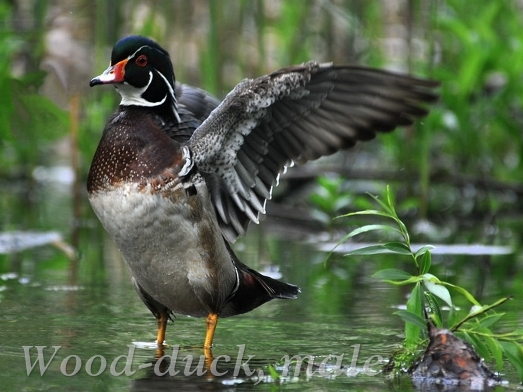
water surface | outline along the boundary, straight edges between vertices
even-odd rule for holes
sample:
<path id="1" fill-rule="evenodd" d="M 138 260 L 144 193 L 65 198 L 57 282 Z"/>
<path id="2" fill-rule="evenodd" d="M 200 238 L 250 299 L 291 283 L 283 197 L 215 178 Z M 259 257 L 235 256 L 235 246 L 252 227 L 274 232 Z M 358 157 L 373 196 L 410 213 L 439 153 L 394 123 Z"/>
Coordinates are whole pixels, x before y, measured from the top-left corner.
<path id="1" fill-rule="evenodd" d="M 61 249 L 48 245 L 0 256 L 0 386 L 7 391 L 66 390 L 74 391 L 247 390 L 356 390 L 360 391 L 413 390 L 408 379 L 392 381 L 379 372 L 388 357 L 402 342 L 403 324 L 393 311 L 405 304 L 408 291 L 381 283 L 370 277 L 378 268 L 407 268 L 407 263 L 390 255 L 346 259 L 338 255 L 324 264 L 325 254 L 314 245 L 285 238 L 286 227 L 269 220 L 259 227 L 252 227 L 248 237 L 236 244 L 237 253 L 244 262 L 257 269 L 280 274 L 283 279 L 301 286 L 302 292 L 297 300 L 275 300 L 245 315 L 219 320 L 213 352 L 215 361 L 214 368 L 200 359 L 205 331 L 205 320 L 180 316 L 168 325 L 166 354 L 175 356 L 174 365 L 165 359 L 156 369 L 156 350 L 149 345 L 155 340 L 156 321 L 138 298 L 117 250 L 105 234 L 92 214 L 88 211 L 81 226 L 78 264 L 72 264 Z M 520 295 L 523 291 L 516 252 L 491 258 L 450 255 L 434 255 L 434 274 L 467 287 L 486 304 L 508 294 Z M 53 198 L 45 198 L 34 212 L 39 218 L 46 217 L 58 227 L 69 219 L 67 215 L 54 213 L 64 207 L 60 194 L 53 194 Z M 521 298 L 506 303 L 502 310 L 507 312 L 500 329 L 516 329 L 522 318 Z M 507 389 L 515 388 L 517 377 L 508 364 L 504 376 L 512 382 Z M 39 354 L 36 346 L 41 346 L 43 373 L 37 360 Z M 296 371 L 296 359 L 304 359 L 303 366 Z M 285 368 L 285 359 L 295 359 Z M 270 371 L 275 371 L 280 378 L 275 380 Z M 169 365 L 177 374 L 169 375 Z M 247 361 L 248 368 L 237 366 Z M 315 366 L 307 368 L 311 359 Z"/>

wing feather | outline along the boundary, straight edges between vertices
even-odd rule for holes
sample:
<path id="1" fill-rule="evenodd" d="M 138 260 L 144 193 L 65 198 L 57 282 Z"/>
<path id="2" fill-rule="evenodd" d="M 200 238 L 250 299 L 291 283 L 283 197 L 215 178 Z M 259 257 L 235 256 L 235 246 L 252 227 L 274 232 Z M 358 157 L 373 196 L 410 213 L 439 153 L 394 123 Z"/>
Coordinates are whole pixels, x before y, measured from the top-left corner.
<path id="1" fill-rule="evenodd" d="M 297 163 L 303 163 L 351 147 L 359 141 L 372 139 L 379 132 L 388 132 L 399 126 L 410 125 L 416 118 L 427 114 L 426 104 L 437 101 L 437 94 L 432 90 L 439 85 L 433 81 L 363 67 L 339 66 L 310 62 L 303 65 L 288 67 L 256 79 L 242 81 L 194 132 L 188 143 L 196 166 L 207 182 L 224 236 L 232 243 L 239 235 L 244 234 L 250 221 L 258 222 L 259 213 L 264 213 L 266 200 L 270 198 L 272 187 L 277 185 L 279 176 L 287 167 Z"/>

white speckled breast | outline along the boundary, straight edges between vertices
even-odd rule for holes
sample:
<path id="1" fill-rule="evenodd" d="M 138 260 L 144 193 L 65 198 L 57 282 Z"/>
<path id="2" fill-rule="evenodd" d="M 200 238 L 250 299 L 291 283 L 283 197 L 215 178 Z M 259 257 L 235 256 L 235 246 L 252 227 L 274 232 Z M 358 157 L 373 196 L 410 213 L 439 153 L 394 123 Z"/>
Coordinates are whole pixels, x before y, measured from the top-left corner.
<path id="1" fill-rule="evenodd" d="M 89 198 L 93 208 L 105 228 L 117 244 L 132 275 L 143 289 L 153 298 L 174 312 L 192 316 L 206 316 L 211 311 L 218 311 L 234 288 L 236 283 L 236 272 L 224 242 L 204 183 L 196 184 L 196 195 L 188 196 L 180 183 L 176 187 L 158 192 L 152 192 L 150 185 L 142 188 L 136 183 L 128 183 L 91 193 Z M 210 309 L 211 305 L 219 309 Z"/>

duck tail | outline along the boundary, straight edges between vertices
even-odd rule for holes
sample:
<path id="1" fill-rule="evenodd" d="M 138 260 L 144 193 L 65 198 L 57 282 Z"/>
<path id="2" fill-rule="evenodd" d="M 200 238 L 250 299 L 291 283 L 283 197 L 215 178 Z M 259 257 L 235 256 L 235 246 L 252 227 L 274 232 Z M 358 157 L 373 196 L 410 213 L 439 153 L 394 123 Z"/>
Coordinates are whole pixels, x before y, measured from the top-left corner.
<path id="1" fill-rule="evenodd" d="M 225 317 L 244 313 L 248 312 L 273 299 L 295 299 L 301 290 L 295 285 L 280 281 L 261 274 L 242 263 L 235 257 L 232 257 L 238 273 L 239 284 L 220 313 L 220 317 Z"/>

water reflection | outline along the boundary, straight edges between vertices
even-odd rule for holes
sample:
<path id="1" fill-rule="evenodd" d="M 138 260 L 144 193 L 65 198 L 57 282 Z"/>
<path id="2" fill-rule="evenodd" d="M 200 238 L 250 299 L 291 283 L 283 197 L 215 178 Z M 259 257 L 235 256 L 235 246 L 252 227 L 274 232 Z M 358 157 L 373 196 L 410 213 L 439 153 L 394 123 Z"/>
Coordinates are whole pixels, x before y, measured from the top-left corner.
<path id="1" fill-rule="evenodd" d="M 154 337 L 155 321 L 136 297 L 128 279 L 110 281 L 111 273 L 102 281 L 91 282 L 80 274 L 81 286 L 67 286 L 68 273 L 65 269 L 45 276 L 45 280 L 34 277 L 25 285 L 13 278 L 5 282 L 6 289 L 0 293 L 1 299 L 0 327 L 2 332 L 0 366 L 9 390 L 19 389 L 23 386 L 29 389 L 39 389 L 46 385 L 59 385 L 61 389 L 100 390 L 214 390 L 235 390 L 260 388 L 264 385 L 280 382 L 293 385 L 303 383 L 302 390 L 313 390 L 327 381 L 320 373 L 308 378 L 306 371 L 300 372 L 298 378 L 290 377 L 277 381 L 271 378 L 269 366 L 274 366 L 281 375 L 284 369 L 277 367 L 285 356 L 312 356 L 318 363 L 330 355 L 345 355 L 343 364 L 350 367 L 355 344 L 362 345 L 357 366 L 362 367 L 366 359 L 375 354 L 386 356 L 388 349 L 383 344 L 395 340 L 395 332 L 375 325 L 379 310 L 368 303 L 365 318 L 354 314 L 322 315 L 307 308 L 309 298 L 307 294 L 295 301 L 277 301 L 247 315 L 221 320 L 213 352 L 216 364 L 213 372 L 209 363 L 204 364 L 208 371 L 200 377 L 195 369 L 200 368 L 202 350 L 190 346 L 200 342 L 204 332 L 204 321 L 180 316 L 168 329 L 168 342 L 181 345 L 178 353 L 175 357 L 171 348 L 165 352 L 176 359 L 167 358 L 155 369 L 155 349 L 134 347 L 131 368 L 136 373 L 115 375 L 111 374 L 111 364 L 122 355 L 129 355 L 129 347 L 134 340 L 152 341 Z M 334 388 L 349 382 L 363 383 L 373 390 L 374 378 L 361 374 L 351 378 L 341 374 L 337 380 L 328 379 Z M 41 376 L 36 346 L 46 346 L 42 353 L 46 370 Z M 119 374 L 124 369 L 125 361 L 122 357 L 114 367 Z M 168 372 L 172 360 L 180 373 L 175 375 Z M 27 377 L 27 360 L 35 367 Z M 30 346 L 28 359 L 21 346 Z M 99 375 L 102 356 L 107 363 Z M 243 365 L 247 360 L 248 368 L 236 365 L 239 357 Z M 390 317 L 380 319 L 392 325 Z M 52 346 L 59 347 L 56 353 Z"/>
<path id="2" fill-rule="evenodd" d="M 213 359 L 208 358 L 204 355 L 192 353 L 179 353 L 179 347 L 174 347 L 171 353 L 159 359 L 151 358 L 139 366 L 147 369 L 146 374 L 132 381 L 130 391 L 193 390 L 216 390 L 235 391 L 238 384 L 256 384 L 264 380 L 264 369 L 248 368 L 254 364 L 242 366 L 242 355 L 236 358 L 223 354 Z"/>
<path id="3" fill-rule="evenodd" d="M 219 358 L 214 374 L 207 363 L 208 372 L 200 376 L 195 371 L 203 352 L 192 345 L 201 344 L 205 331 L 205 320 L 178 316 L 168 327 L 167 340 L 172 346 L 164 353 L 173 356 L 172 347 L 180 346 L 178 356 L 173 360 L 166 358 L 155 373 L 155 350 L 135 345 L 131 367 L 136 373 L 113 375 L 110 366 L 115 359 L 128 353 L 134 341 L 154 341 L 156 321 L 137 297 L 117 250 L 98 225 L 96 219 L 88 211 L 82 226 L 79 263 L 76 275 L 71 274 L 70 261 L 64 253 L 53 247 L 40 247 L 0 256 L 0 372 L 4 390 L 40 390 L 55 387 L 64 390 L 114 391 L 177 390 L 266 390 L 285 383 L 285 389 L 322 390 L 357 389 L 363 391 L 414 390 L 409 382 L 398 389 L 381 375 L 373 376 L 364 372 L 365 362 L 376 355 L 385 359 L 402 341 L 402 322 L 389 310 L 405 303 L 407 291 L 382 284 L 370 276 L 379 269 L 390 267 L 403 268 L 402 261 L 388 255 L 378 258 L 345 258 L 337 255 L 324 264 L 325 254 L 305 244 L 288 240 L 283 234 L 286 228 L 268 221 L 261 227 L 253 227 L 249 237 L 237 244 L 239 257 L 254 268 L 266 269 L 275 264 L 284 279 L 301 287 L 302 292 L 297 300 L 271 302 L 248 314 L 221 320 L 215 336 L 214 358 Z M 523 286 L 519 281 L 517 252 L 490 257 L 487 264 L 475 257 L 458 255 L 434 255 L 434 266 L 439 274 L 466 287 L 483 287 L 483 300 L 486 304 L 507 294 L 523 297 Z M 284 358 L 296 356 L 314 358 L 314 375 L 303 366 L 295 378 L 291 372 L 277 380 L 271 376 L 271 366 L 281 377 L 285 371 Z M 504 305 L 504 324 L 498 328 L 515 329 L 523 313 L 516 300 Z M 38 363 L 28 377 L 26 357 L 22 346 L 31 346 L 29 364 L 36 360 L 36 346 L 44 346 L 46 370 L 41 376 Z M 328 357 L 331 366 L 341 355 L 344 372 L 335 375 L 320 372 L 318 366 Z M 63 199 L 45 198 L 47 215 L 54 215 Z M 248 373 L 243 368 L 237 373 L 237 362 L 242 344 L 245 348 L 241 356 L 244 363 L 250 356 Z M 516 380 L 511 368 L 506 367 L 507 379 Z M 106 368 L 95 377 L 101 366 L 102 356 L 106 361 Z M 355 346 L 360 347 L 356 362 L 352 364 Z M 115 368 L 118 373 L 124 369 L 123 358 Z M 173 361 L 178 374 L 168 374 Z M 77 366 L 76 359 L 82 360 L 78 372 L 73 375 Z M 53 346 L 60 346 L 52 361 Z M 189 355 L 194 359 L 185 372 Z M 61 222 L 65 218 L 57 214 L 56 219 Z"/>
<path id="4" fill-rule="evenodd" d="M 260 384 L 290 384 L 302 381 L 320 380 L 328 380 L 338 385 L 336 380 L 346 377 L 351 378 L 359 376 L 373 376 L 378 374 L 383 358 L 378 355 L 371 356 L 365 363 L 363 367 L 357 365 L 360 345 L 354 345 L 351 357 L 344 358 L 345 354 L 321 356 L 306 354 L 285 355 L 275 363 L 273 358 L 260 358 L 255 354 L 246 354 L 246 345 L 238 345 L 237 356 L 224 354 L 210 358 L 204 355 L 185 351 L 181 352 L 178 346 L 173 347 L 171 354 L 158 359 L 156 357 L 139 365 L 139 368 L 147 369 L 146 374 L 132 382 L 133 390 L 165 390 L 171 388 L 178 390 L 235 390 L 239 387 L 254 387 Z M 377 369 L 372 369 L 372 365 L 378 365 Z"/>

